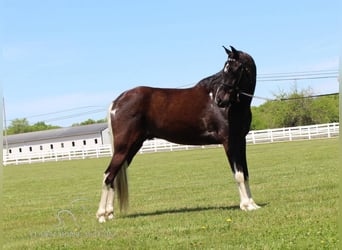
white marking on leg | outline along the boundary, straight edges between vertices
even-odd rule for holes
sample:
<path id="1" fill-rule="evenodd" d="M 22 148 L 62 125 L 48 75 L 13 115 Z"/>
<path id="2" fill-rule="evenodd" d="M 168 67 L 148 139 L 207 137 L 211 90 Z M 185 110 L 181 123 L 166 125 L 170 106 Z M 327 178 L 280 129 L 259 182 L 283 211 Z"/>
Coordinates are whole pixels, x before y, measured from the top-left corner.
<path id="1" fill-rule="evenodd" d="M 109 173 L 104 175 L 104 178 L 102 186 L 102 191 L 100 200 L 99 207 L 97 211 L 96 216 L 97 217 L 99 222 L 101 223 L 105 222 L 106 206 L 109 189 L 110 188 L 106 185 L 105 180 Z"/>
<path id="2" fill-rule="evenodd" d="M 238 185 L 239 192 L 240 196 L 240 207 L 241 209 L 246 211 L 248 206 L 249 200 L 247 193 L 247 192 L 244 180 L 244 175 L 242 172 L 238 171 L 236 172 L 235 173 L 235 179 Z"/>
<path id="3" fill-rule="evenodd" d="M 250 210 L 254 210 L 259 208 L 261 207 L 257 205 L 254 201 L 252 197 L 249 185 L 249 182 L 247 181 L 245 181 L 245 184 L 247 193 L 249 200 L 250 206 L 254 208 Z"/>
<path id="4" fill-rule="evenodd" d="M 261 207 L 257 205 L 252 198 L 252 197 L 248 181 L 245 181 L 243 172 L 239 171 L 235 171 L 237 170 L 235 161 L 234 163 L 235 177 L 236 183 L 237 181 L 240 197 L 240 208 L 245 211 L 249 211 L 254 210 L 259 208 Z"/>
<path id="5" fill-rule="evenodd" d="M 108 191 L 106 205 L 106 212 L 105 212 L 109 220 L 113 219 L 114 217 L 114 206 L 113 208 L 114 200 L 114 189 L 110 187 Z"/>

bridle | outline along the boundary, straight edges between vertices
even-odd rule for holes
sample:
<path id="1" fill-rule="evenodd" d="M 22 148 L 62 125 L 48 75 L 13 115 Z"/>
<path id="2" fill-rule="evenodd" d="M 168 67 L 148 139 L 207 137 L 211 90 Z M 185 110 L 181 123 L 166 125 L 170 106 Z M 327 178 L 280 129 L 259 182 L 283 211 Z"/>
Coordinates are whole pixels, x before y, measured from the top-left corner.
<path id="1" fill-rule="evenodd" d="M 237 97 L 237 101 L 239 101 L 239 98 L 240 94 L 241 94 L 248 97 L 253 98 L 253 95 L 240 90 L 239 87 L 242 77 L 244 73 L 245 72 L 249 73 L 249 69 L 248 69 L 242 64 L 241 63 L 241 68 L 238 80 L 234 85 L 229 85 L 231 84 L 225 83 L 225 82 L 220 85 L 230 89 L 234 89 L 236 92 Z M 228 62 L 237 61 L 234 59 L 229 59 Z M 224 72 L 227 72 L 229 68 L 229 64 L 227 71 L 225 67 Z M 220 89 L 220 88 L 221 87 L 217 88 Z"/>

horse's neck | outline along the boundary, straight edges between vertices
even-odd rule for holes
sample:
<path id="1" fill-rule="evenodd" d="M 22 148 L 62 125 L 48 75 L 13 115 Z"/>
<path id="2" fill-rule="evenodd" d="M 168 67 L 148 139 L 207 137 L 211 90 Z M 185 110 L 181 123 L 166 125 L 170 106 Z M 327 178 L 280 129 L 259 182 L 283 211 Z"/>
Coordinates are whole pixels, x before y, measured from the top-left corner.
<path id="1" fill-rule="evenodd" d="M 200 81 L 196 86 L 205 87 L 208 91 L 209 92 L 213 91 L 221 81 L 221 71 L 211 76 L 205 78 Z"/>

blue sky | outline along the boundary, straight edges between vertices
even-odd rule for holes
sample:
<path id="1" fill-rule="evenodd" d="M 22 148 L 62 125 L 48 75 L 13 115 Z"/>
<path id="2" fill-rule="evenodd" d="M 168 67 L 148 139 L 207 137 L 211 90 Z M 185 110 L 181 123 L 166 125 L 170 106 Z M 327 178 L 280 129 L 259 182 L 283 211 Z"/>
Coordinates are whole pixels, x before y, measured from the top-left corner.
<path id="1" fill-rule="evenodd" d="M 100 119 L 105 117 L 109 103 L 123 91 L 141 85 L 160 87 L 177 87 L 192 86 L 203 78 L 221 70 L 227 57 L 221 46 L 231 45 L 252 55 L 256 62 L 259 76 L 266 74 L 327 70 L 338 71 L 340 50 L 339 17 L 341 4 L 337 1 L 287 1 L 210 1 L 126 1 L 46 0 L 36 1 L 2 0 L 2 39 L 1 80 L 6 107 L 7 120 L 26 117 L 31 123 L 43 120 L 50 124 L 65 126 L 91 118 Z M 256 95 L 270 98 L 281 90 L 288 91 L 296 84 L 299 89 L 312 87 L 316 94 L 339 92 L 337 79 L 312 80 L 257 82 Z M 259 105 L 263 101 L 255 100 L 253 105 Z"/>

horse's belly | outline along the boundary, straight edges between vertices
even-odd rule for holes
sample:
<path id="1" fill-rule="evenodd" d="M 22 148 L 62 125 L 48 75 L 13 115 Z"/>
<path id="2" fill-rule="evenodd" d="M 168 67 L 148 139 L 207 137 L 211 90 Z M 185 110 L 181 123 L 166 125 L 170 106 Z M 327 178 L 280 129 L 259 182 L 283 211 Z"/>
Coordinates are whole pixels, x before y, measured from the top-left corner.
<path id="1" fill-rule="evenodd" d="M 174 124 L 168 124 L 171 126 L 161 127 L 157 128 L 153 133 L 153 137 L 164 139 L 178 144 L 195 145 L 219 144 L 222 142 L 221 137 L 218 131 L 214 130 L 208 130 L 199 124 L 197 123 L 198 126 L 194 126 L 189 124 L 189 127 L 185 124 L 180 124 L 175 122 Z"/>

